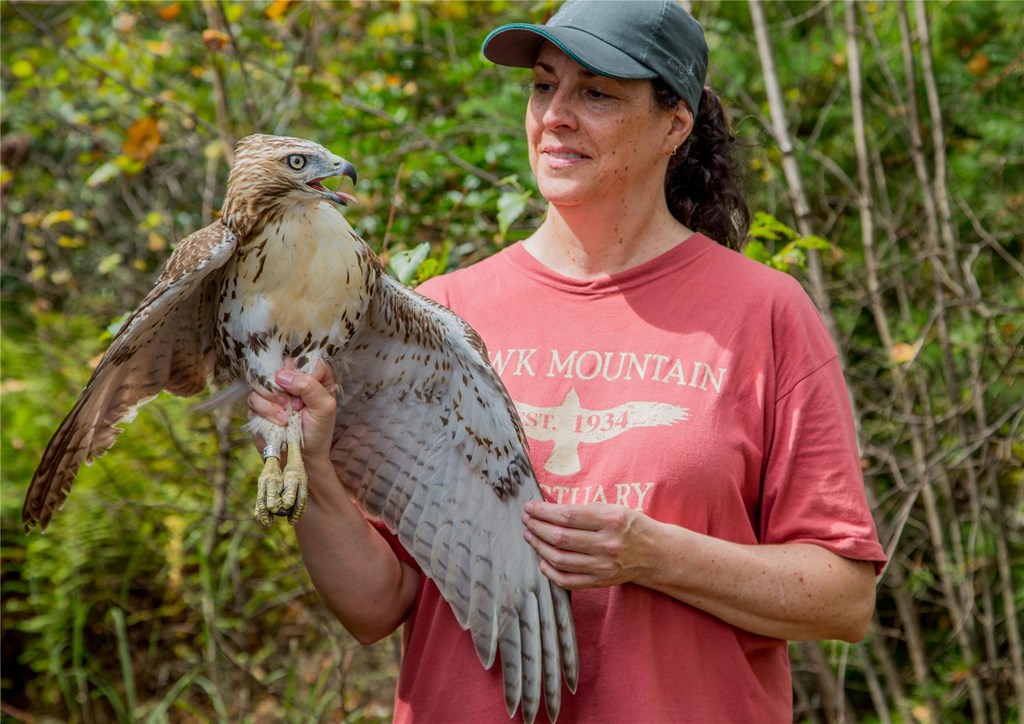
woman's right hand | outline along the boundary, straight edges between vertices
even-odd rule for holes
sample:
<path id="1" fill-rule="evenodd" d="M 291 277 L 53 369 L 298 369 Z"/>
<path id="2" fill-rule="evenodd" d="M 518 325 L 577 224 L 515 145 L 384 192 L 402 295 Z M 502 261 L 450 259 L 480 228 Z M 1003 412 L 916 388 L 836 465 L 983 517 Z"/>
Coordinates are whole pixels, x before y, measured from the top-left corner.
<path id="1" fill-rule="evenodd" d="M 303 451 L 307 459 L 320 456 L 328 457 L 333 439 L 336 408 L 336 386 L 331 369 L 323 360 L 319 360 L 312 374 L 306 374 L 295 369 L 290 360 L 286 360 L 285 367 L 276 373 L 275 381 L 283 392 L 265 394 L 253 390 L 247 400 L 251 411 L 267 420 L 283 425 L 287 424 L 289 410 L 300 410 L 302 415 Z"/>

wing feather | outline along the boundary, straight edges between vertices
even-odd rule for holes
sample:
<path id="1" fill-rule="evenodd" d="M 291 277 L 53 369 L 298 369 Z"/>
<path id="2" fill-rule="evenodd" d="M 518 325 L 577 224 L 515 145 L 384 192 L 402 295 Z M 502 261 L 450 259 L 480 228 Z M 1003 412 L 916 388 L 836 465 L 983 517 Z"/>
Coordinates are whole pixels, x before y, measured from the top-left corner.
<path id="1" fill-rule="evenodd" d="M 196 394 L 205 388 L 210 365 L 218 273 L 237 247 L 235 235 L 217 222 L 182 239 L 154 287 L 126 321 L 97 366 L 87 386 L 50 441 L 29 486 L 23 509 L 23 523 L 28 530 L 37 524 L 45 531 L 54 510 L 62 506 L 81 464 L 90 463 L 113 445 L 121 429 L 115 426 L 133 420 L 139 407 L 164 390 L 180 395 Z"/>
<path id="2" fill-rule="evenodd" d="M 442 592 L 463 629 L 468 627 L 481 662 L 489 669 L 500 649 L 507 707 L 513 712 L 522 704 L 524 720 L 531 721 L 538 711 L 542 689 L 550 711 L 557 712 L 561 676 L 574 690 L 578 671 L 576 646 L 568 594 L 543 577 L 534 551 L 524 540 L 521 519 L 527 500 L 543 498 L 525 450 L 526 440 L 513 403 L 488 362 L 482 341 L 459 317 L 380 274 L 362 325 L 337 366 L 344 371 L 332 459 L 344 484 L 367 514 L 383 521 Z"/>

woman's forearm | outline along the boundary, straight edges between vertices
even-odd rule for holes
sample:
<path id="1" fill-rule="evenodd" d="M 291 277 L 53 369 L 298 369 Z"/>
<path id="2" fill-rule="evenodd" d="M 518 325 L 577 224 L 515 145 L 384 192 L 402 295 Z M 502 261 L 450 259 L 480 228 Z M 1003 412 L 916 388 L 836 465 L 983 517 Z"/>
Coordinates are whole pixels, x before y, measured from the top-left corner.
<path id="1" fill-rule="evenodd" d="M 650 521 L 654 523 L 652 535 L 662 541 L 653 554 L 660 563 L 645 568 L 635 581 L 714 615 L 735 626 L 759 634 L 787 640 L 837 639 L 853 642 L 861 639 L 865 633 L 875 602 L 874 569 L 872 563 L 844 558 L 814 544 L 742 545 L 694 533 L 683 528 Z"/>
<path id="2" fill-rule="evenodd" d="M 356 639 L 367 644 L 383 638 L 402 624 L 413 604 L 418 590 L 418 574 L 396 556 L 385 539 L 374 530 L 349 498 L 328 461 L 307 461 L 307 472 L 310 478 L 310 497 L 305 511 L 295 528 L 303 560 L 315 586 L 330 610 Z"/>
<path id="3" fill-rule="evenodd" d="M 685 528 L 661 522 L 623 506 L 608 504 L 570 505 L 533 502 L 526 506 L 526 537 L 541 558 L 542 571 L 557 584 L 569 590 L 633 583 L 651 588 L 707 612 L 735 626 L 754 633 L 787 640 L 834 639 L 857 641 L 863 636 L 873 611 L 875 592 L 873 563 L 846 559 L 814 544 L 743 545 L 696 533 Z"/>

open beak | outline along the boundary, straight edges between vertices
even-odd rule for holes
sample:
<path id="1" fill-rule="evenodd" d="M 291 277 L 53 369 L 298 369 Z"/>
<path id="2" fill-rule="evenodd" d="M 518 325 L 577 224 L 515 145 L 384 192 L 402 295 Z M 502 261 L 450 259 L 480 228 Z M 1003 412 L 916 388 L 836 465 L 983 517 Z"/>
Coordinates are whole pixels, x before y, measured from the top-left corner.
<path id="1" fill-rule="evenodd" d="M 323 179 L 339 176 L 346 176 L 350 178 L 354 185 L 357 181 L 357 174 L 352 164 L 343 159 L 334 172 L 326 176 L 309 181 L 307 185 L 328 199 L 346 207 L 349 202 L 358 203 L 357 199 L 353 196 L 339 190 L 332 191 L 324 187 L 322 183 Z"/>

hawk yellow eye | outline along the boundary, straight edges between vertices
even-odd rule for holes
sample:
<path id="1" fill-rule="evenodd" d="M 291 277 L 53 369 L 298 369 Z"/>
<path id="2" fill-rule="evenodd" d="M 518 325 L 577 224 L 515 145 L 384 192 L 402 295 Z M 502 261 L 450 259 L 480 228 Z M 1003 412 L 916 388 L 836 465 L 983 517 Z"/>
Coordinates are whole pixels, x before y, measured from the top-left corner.
<path id="1" fill-rule="evenodd" d="M 293 154 L 288 157 L 286 162 L 292 170 L 301 170 L 306 164 L 306 160 L 304 156 L 297 154 Z"/>

